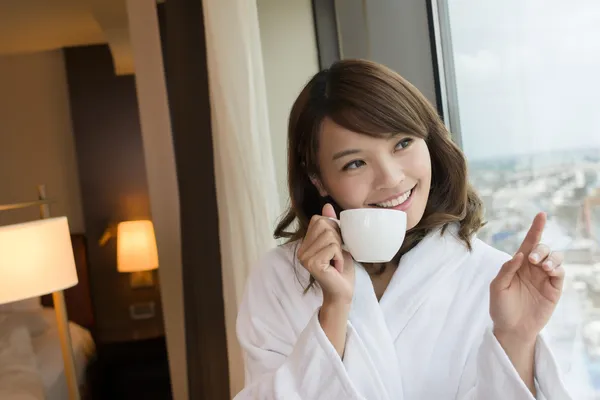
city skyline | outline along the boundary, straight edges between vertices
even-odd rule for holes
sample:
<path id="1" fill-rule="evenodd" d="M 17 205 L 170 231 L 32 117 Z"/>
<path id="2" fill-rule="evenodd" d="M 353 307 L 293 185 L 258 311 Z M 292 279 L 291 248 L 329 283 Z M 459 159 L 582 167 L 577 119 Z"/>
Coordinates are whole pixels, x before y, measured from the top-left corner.
<path id="1" fill-rule="evenodd" d="M 600 3 L 596 0 L 506 0 L 502 2 L 483 2 L 479 0 L 448 0 L 458 100 L 462 147 L 468 159 L 471 179 L 485 204 L 487 224 L 477 236 L 497 249 L 513 254 L 521 242 L 535 214 L 544 210 L 549 216 L 542 242 L 565 253 L 564 267 L 567 272 L 563 294 L 556 311 L 546 329 L 546 336 L 564 373 L 563 377 L 574 398 L 585 400 L 600 399 L 600 238 L 600 121 L 597 114 L 600 85 Z"/>

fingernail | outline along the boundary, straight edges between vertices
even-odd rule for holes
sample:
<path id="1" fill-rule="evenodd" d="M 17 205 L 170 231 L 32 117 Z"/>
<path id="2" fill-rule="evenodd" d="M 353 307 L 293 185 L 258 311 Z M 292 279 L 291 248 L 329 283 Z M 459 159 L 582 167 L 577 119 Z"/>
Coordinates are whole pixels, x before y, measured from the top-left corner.
<path id="1" fill-rule="evenodd" d="M 535 263 L 536 263 L 540 261 L 540 257 L 539 254 L 535 253 L 534 253 L 530 255 L 530 260 Z"/>
<path id="2" fill-rule="evenodd" d="M 553 262 L 551 260 L 547 260 L 549 261 L 544 262 L 543 267 L 546 271 L 550 271 L 553 267 Z"/>

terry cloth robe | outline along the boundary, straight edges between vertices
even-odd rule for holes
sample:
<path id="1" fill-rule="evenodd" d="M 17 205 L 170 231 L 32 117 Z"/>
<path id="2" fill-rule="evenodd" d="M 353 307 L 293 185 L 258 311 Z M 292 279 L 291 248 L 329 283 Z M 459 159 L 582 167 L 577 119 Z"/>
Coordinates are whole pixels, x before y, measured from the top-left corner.
<path id="1" fill-rule="evenodd" d="M 335 399 L 388 400 L 534 400 L 533 396 L 517 372 L 492 332 L 492 322 L 489 312 L 489 285 L 501 267 L 511 257 L 474 238 L 472 252 L 456 236 L 456 227 L 452 226 L 442 235 L 440 230 L 432 232 L 402 258 L 383 296 L 378 303 L 369 275 L 361 265 L 356 264 L 355 290 L 348 322 L 344 358 L 339 356 L 320 326 L 318 315 L 323 295 L 318 286 L 303 293 L 310 277 L 295 256 L 298 242 L 281 246 L 268 252 L 250 276 L 237 320 L 237 335 L 245 354 L 246 386 L 234 399 L 331 400 Z M 536 341 L 534 366 L 537 399 L 554 400 L 570 399 L 553 356 L 541 334 Z"/>

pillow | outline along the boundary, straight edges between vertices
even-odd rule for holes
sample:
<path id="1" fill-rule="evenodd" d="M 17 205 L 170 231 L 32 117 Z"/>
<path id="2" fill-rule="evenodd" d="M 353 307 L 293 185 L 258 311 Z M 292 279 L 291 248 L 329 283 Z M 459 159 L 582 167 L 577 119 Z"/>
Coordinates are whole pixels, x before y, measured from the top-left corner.
<path id="1" fill-rule="evenodd" d="M 35 355 L 33 349 L 29 332 L 25 327 L 21 326 L 5 330 L 0 330 L 0 399 L 23 400 L 36 400 L 45 398 L 45 392 L 42 379 L 38 371 Z"/>
<path id="2" fill-rule="evenodd" d="M 18 327 L 22 327 L 26 328 L 31 336 L 34 337 L 43 334 L 50 326 L 50 324 L 44 313 L 39 311 L 35 312 L 31 311 L 26 311 L 24 312 L 20 312 L 0 313 L 0 332 L 8 332 Z"/>
<path id="3" fill-rule="evenodd" d="M 41 297 L 36 297 L 18 301 L 4 304 L 0 306 L 0 312 L 6 313 L 7 312 L 33 311 L 38 310 L 42 308 Z"/>

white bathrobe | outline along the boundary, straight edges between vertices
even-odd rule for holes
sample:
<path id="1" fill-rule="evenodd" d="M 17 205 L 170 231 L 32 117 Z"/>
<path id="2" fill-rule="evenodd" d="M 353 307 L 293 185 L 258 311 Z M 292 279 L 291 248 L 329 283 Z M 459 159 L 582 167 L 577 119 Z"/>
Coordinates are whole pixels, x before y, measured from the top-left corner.
<path id="1" fill-rule="evenodd" d="M 454 236 L 455 228 L 451 228 L 442 236 L 439 230 L 431 234 L 403 257 L 379 303 L 369 276 L 362 266 L 356 265 L 355 291 L 348 323 L 344 358 L 340 358 L 320 326 L 318 312 L 322 302 L 322 293 L 318 287 L 304 294 L 309 275 L 295 256 L 296 245 L 290 244 L 276 248 L 265 256 L 250 277 L 238 317 L 237 334 L 245 353 L 246 381 L 244 389 L 234 399 L 332 400 L 336 399 L 387 400 L 527 400 L 534 399 L 492 332 L 492 323 L 489 313 L 489 284 L 509 256 L 474 238 L 472 253 Z M 561 380 L 557 365 L 545 341 L 539 336 L 535 351 L 535 381 L 539 399 L 554 400 L 571 399 Z"/>

